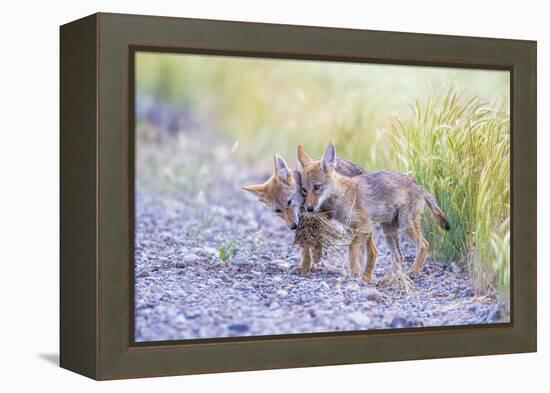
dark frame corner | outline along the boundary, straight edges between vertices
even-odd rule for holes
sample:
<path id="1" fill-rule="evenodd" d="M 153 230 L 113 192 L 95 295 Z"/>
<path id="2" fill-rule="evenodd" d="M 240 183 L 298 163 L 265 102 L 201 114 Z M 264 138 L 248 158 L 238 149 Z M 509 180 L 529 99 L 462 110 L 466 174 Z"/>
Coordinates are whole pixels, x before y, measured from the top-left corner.
<path id="1" fill-rule="evenodd" d="M 61 366 L 95 379 L 111 379 L 246 370 L 528 352 L 536 351 L 537 324 L 536 273 L 536 42 L 528 41 L 250 23 L 100 13 L 61 26 L 61 132 L 60 136 L 61 158 L 61 244 L 60 281 Z M 314 335 L 300 335 L 167 343 L 135 344 L 133 338 L 133 91 L 134 53 L 138 50 L 265 57 L 509 70 L 511 74 L 512 176 L 512 323 L 467 327 L 430 328 Z"/>

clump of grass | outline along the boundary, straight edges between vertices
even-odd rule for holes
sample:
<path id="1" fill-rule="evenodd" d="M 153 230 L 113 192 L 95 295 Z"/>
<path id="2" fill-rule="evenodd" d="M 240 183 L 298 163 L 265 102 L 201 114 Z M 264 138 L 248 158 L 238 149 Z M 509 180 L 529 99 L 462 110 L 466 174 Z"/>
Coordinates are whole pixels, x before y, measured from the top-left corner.
<path id="1" fill-rule="evenodd" d="M 310 247 L 314 248 L 334 246 L 338 241 L 342 239 L 343 234 L 339 231 L 335 227 L 326 213 L 312 213 L 304 212 L 300 219 L 300 222 L 296 231 L 294 242 L 293 244 L 302 247 Z"/>
<path id="2" fill-rule="evenodd" d="M 425 219 L 423 225 L 432 250 L 439 258 L 448 261 L 458 261 L 470 274 L 479 289 L 484 290 L 495 287 L 505 299 L 509 299 L 509 262 L 510 254 L 509 231 L 510 201 L 510 140 L 509 115 L 506 110 L 486 104 L 475 98 L 470 99 L 450 88 L 422 102 L 417 101 L 413 108 L 413 117 L 407 120 L 396 119 L 394 126 L 393 143 L 395 152 L 400 162 L 401 170 L 408 172 L 429 191 L 434 194 L 450 220 L 452 229 L 448 234 L 441 233 L 429 218 Z"/>
<path id="3" fill-rule="evenodd" d="M 192 231 L 192 235 L 197 238 L 202 238 L 203 234 L 210 228 L 211 228 L 213 221 L 215 217 L 215 213 L 211 212 L 207 212 L 202 214 L 199 221 L 198 220 L 198 224 Z"/>
<path id="4" fill-rule="evenodd" d="M 381 279 L 378 285 L 381 287 L 389 289 L 391 292 L 400 294 L 408 297 L 412 297 L 418 295 L 418 289 L 410 277 L 404 271 L 399 269 L 389 271 L 383 279 Z"/>
<path id="5" fill-rule="evenodd" d="M 229 263 L 233 258 L 235 258 L 238 252 L 238 241 L 236 240 L 232 240 L 227 244 L 219 249 L 219 256 L 221 260 L 225 263 Z"/>

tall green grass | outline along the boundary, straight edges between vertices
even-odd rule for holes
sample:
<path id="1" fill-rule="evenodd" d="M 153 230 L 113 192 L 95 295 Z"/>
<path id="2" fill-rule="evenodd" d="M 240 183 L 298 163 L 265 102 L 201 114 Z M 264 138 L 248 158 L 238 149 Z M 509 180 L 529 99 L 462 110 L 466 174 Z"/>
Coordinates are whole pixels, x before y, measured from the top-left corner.
<path id="1" fill-rule="evenodd" d="M 483 103 L 477 98 L 468 98 L 449 88 L 436 93 L 423 102 L 417 101 L 409 118 L 404 120 L 396 119 L 394 123 L 393 146 L 402 170 L 409 173 L 421 184 L 435 195 L 444 211 L 448 214 L 452 228 L 448 234 L 443 234 L 429 218 L 424 219 L 425 232 L 432 247 L 432 252 L 445 261 L 457 261 L 466 267 L 474 281 L 481 290 L 496 287 L 506 299 L 509 295 L 510 247 L 509 236 L 510 199 L 510 137 L 509 116 L 507 110 Z"/>

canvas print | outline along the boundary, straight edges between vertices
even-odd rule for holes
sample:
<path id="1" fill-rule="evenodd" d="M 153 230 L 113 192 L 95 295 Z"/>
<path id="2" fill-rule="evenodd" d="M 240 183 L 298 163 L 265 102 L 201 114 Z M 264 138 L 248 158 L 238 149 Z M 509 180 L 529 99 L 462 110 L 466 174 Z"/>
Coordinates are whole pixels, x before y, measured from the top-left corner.
<path id="1" fill-rule="evenodd" d="M 455 326 L 475 326 L 510 322 L 510 71 L 165 53 L 138 51 L 134 60 L 135 143 L 134 342 L 147 342 L 368 331 Z"/>

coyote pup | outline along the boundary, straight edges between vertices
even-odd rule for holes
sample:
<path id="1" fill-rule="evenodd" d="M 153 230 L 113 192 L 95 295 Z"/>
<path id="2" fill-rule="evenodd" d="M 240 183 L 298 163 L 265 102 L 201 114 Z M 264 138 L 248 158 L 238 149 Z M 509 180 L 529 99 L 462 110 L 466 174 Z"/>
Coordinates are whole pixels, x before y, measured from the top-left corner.
<path id="1" fill-rule="evenodd" d="M 303 197 L 301 191 L 301 182 L 299 173 L 295 170 L 291 170 L 286 163 L 283 158 L 276 154 L 274 155 L 274 173 L 265 183 L 256 185 L 242 186 L 241 188 L 252 193 L 257 196 L 260 202 L 282 218 L 291 230 L 297 230 L 300 217 L 300 212 L 303 207 Z M 322 247 L 317 248 L 301 248 L 301 267 L 300 272 L 303 276 L 308 274 L 312 262 L 316 264 L 320 261 L 323 252 Z M 347 176 L 351 177 L 366 173 L 363 168 L 349 161 L 341 159 L 337 159 L 338 167 L 336 171 L 343 176 Z"/>
<path id="2" fill-rule="evenodd" d="M 444 230 L 450 230 L 450 224 L 445 214 L 438 205 L 434 197 L 410 177 L 396 172 L 382 171 L 365 174 L 351 178 L 344 177 L 336 172 L 337 164 L 336 152 L 333 144 L 329 143 L 328 147 L 321 160 L 313 160 L 300 145 L 297 150 L 298 162 L 298 171 L 301 177 L 302 191 L 306 198 L 305 207 L 308 212 L 331 211 L 334 219 L 352 229 L 353 236 L 349 249 L 350 273 L 358 277 L 361 273 L 361 264 L 366 244 L 367 264 L 362 277 L 367 282 L 371 281 L 378 251 L 373 238 L 374 223 L 380 223 L 392 256 L 392 269 L 400 269 L 403 258 L 399 248 L 399 230 L 405 232 L 415 244 L 417 249 L 415 261 L 410 270 L 410 276 L 415 277 L 421 272 L 429 249 L 429 242 L 422 236 L 420 218 L 426 204 L 435 220 Z"/>

